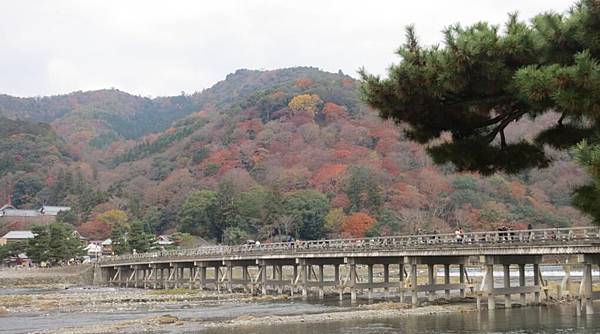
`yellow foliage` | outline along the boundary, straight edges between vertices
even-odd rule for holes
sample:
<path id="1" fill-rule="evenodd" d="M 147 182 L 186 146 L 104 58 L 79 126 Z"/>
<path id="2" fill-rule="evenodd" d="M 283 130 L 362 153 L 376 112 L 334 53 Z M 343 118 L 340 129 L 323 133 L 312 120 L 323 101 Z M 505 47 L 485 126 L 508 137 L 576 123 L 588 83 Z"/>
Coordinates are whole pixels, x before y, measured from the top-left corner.
<path id="1" fill-rule="evenodd" d="M 328 213 L 325 218 L 325 222 L 324 226 L 326 231 L 333 234 L 339 234 L 342 228 L 343 223 L 347 217 L 341 208 L 335 208 L 331 210 Z"/>
<path id="2" fill-rule="evenodd" d="M 97 220 L 107 224 L 112 227 L 117 226 L 121 226 L 128 227 L 128 218 L 127 213 L 121 210 L 110 210 L 98 215 Z"/>
<path id="3" fill-rule="evenodd" d="M 304 94 L 295 96 L 289 103 L 288 106 L 292 114 L 303 112 L 309 113 L 312 117 L 317 112 L 317 108 L 322 102 L 319 96 L 315 94 Z"/>

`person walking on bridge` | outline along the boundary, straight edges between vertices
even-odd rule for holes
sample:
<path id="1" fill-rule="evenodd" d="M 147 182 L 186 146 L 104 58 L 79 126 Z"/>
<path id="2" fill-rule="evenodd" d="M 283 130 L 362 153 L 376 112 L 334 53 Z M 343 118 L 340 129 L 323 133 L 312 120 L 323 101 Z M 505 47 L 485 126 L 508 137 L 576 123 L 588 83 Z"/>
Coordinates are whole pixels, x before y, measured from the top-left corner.
<path id="1" fill-rule="evenodd" d="M 455 231 L 455 237 L 458 244 L 462 244 L 463 242 L 464 233 L 462 228 L 460 228 Z"/>

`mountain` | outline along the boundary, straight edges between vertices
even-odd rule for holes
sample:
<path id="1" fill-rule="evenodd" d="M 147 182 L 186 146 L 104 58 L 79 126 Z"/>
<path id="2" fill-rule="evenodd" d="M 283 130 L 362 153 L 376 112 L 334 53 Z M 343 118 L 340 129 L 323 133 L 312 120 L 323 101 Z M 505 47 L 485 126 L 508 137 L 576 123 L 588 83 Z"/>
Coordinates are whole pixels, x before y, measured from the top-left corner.
<path id="1" fill-rule="evenodd" d="M 489 229 L 505 223 L 524 228 L 530 221 L 536 226 L 564 226 L 585 224 L 589 221 L 570 206 L 570 192 L 573 186 L 586 180 L 585 173 L 574 164 L 568 154 L 553 152 L 555 161 L 549 169 L 528 171 L 514 176 L 499 174 L 489 177 L 455 173 L 452 166 L 434 166 L 423 147 L 406 139 L 401 126 L 380 120 L 375 112 L 360 102 L 357 81 L 342 73 L 327 73 L 311 66 L 268 71 L 238 70 L 210 88 L 194 94 L 151 99 L 130 95 L 113 89 L 40 98 L 17 98 L 0 95 L 0 115 L 13 119 L 48 122 L 64 144 L 63 151 L 74 163 L 66 163 L 68 171 L 81 174 L 86 183 L 99 194 L 84 221 L 93 220 L 97 214 L 113 209 L 126 210 L 132 218 L 152 220 L 152 230 L 165 231 L 177 228 L 177 216 L 190 194 L 200 189 L 214 191 L 221 197 L 229 184 L 233 216 L 217 218 L 246 234 L 267 237 L 281 229 L 264 223 L 269 221 L 282 221 L 285 209 L 256 213 L 258 204 L 250 207 L 244 205 L 272 193 L 286 205 L 294 195 L 314 190 L 324 195 L 329 209 L 347 218 L 358 212 L 372 216 L 377 223 L 369 233 L 384 234 L 413 232 L 418 229 L 430 231 L 449 231 L 459 225 L 471 229 Z M 551 115 L 508 130 L 526 139 L 533 136 L 541 124 L 555 121 Z M 321 226 L 323 235 L 332 232 L 332 227 Z M 73 197 L 65 196 L 63 201 L 73 201 Z"/>

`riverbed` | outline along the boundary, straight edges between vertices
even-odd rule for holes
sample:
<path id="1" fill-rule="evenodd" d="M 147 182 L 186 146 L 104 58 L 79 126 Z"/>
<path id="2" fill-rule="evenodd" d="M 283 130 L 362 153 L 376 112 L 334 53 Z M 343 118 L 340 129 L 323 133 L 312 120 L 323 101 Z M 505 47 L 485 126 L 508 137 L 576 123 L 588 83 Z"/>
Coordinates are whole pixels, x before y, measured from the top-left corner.
<path id="1" fill-rule="evenodd" d="M 473 300 L 456 298 L 449 303 L 443 302 L 413 309 L 408 305 L 400 303 L 396 299 L 386 300 L 378 294 L 373 302 L 361 298 L 357 304 L 351 304 L 349 300 L 338 301 L 335 294 L 328 295 L 325 300 L 313 299 L 306 300 L 283 297 L 259 297 L 242 294 L 219 294 L 210 291 L 186 290 L 150 290 L 79 286 L 57 286 L 53 287 L 13 288 L 0 290 L 0 333 L 59 333 L 63 334 L 108 333 L 191 333 L 217 334 L 238 332 L 268 334 L 323 333 L 329 334 L 400 333 L 474 333 L 485 332 L 510 333 L 600 333 L 600 316 L 576 317 L 573 303 L 551 303 L 544 306 L 477 312 Z"/>

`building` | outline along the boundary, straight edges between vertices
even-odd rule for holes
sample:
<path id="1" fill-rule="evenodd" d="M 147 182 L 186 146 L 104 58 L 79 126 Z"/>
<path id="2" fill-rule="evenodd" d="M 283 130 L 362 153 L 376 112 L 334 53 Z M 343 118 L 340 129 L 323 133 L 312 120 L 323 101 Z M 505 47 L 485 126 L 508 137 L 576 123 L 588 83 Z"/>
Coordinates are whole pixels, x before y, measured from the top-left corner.
<path id="1" fill-rule="evenodd" d="M 90 243 L 83 249 L 87 252 L 87 256 L 91 258 L 89 259 L 98 259 L 102 254 L 102 246 L 98 244 Z"/>
<path id="2" fill-rule="evenodd" d="M 102 248 L 102 255 L 112 255 L 112 240 L 109 238 L 100 243 L 100 245 Z"/>
<path id="3" fill-rule="evenodd" d="M 49 224 L 55 221 L 58 213 L 62 211 L 69 211 L 71 207 L 55 206 L 43 206 L 39 209 L 17 209 L 13 206 L 9 204 L 0 207 L 0 233 L 6 232 L 11 229 L 22 229 L 34 224 L 41 225 Z"/>
<path id="4" fill-rule="evenodd" d="M 34 238 L 34 234 L 30 231 L 10 231 L 0 238 L 0 245 L 4 245 L 15 242 L 24 241 Z"/>
<path id="5" fill-rule="evenodd" d="M 60 206 L 43 206 L 38 210 L 42 215 L 54 216 L 58 215 L 59 212 L 64 212 L 69 211 L 72 209 L 70 207 Z"/>
<path id="6" fill-rule="evenodd" d="M 161 247 L 170 246 L 174 244 L 168 237 L 169 236 L 162 235 L 158 236 L 155 242 L 155 244 Z"/>

